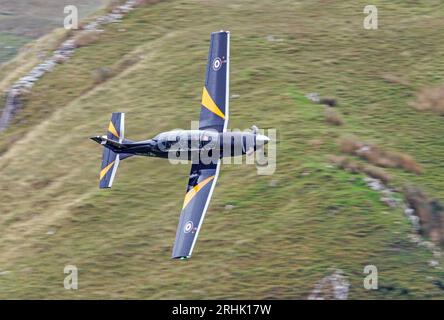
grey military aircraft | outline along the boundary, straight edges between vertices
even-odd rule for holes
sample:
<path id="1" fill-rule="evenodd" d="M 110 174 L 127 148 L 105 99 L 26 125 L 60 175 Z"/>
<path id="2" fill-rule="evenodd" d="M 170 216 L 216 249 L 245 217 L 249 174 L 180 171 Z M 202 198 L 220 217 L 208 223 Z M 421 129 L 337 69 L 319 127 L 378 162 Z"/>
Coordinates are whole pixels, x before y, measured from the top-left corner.
<path id="1" fill-rule="evenodd" d="M 177 229 L 172 255 L 172 259 L 187 259 L 191 256 L 218 177 L 222 158 L 238 156 L 252 153 L 266 144 L 270 140 L 267 136 L 260 134 L 258 128 L 254 126 L 247 132 L 227 132 L 229 109 L 229 93 L 230 33 L 226 31 L 212 32 L 207 64 L 205 84 L 203 90 L 198 130 L 175 130 L 161 133 L 151 139 L 140 141 L 132 141 L 124 138 L 124 113 L 113 113 L 108 128 L 106 135 L 90 138 L 103 146 L 102 163 L 99 178 L 99 188 L 111 188 L 120 161 L 134 155 L 165 158 L 191 161 L 191 169 L 185 197 Z"/>

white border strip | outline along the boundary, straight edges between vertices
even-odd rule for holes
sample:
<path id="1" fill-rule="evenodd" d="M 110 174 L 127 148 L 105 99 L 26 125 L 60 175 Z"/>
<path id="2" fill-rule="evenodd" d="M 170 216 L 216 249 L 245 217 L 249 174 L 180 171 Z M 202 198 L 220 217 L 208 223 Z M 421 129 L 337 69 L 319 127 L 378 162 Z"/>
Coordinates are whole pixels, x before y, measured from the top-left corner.
<path id="1" fill-rule="evenodd" d="M 124 133 L 125 129 L 125 113 L 121 113 L 120 130 L 120 136 L 119 141 L 121 144 L 124 138 L 125 132 Z"/>
<path id="2" fill-rule="evenodd" d="M 111 187 L 113 183 L 114 178 L 117 171 L 117 169 L 119 165 L 120 159 L 120 155 L 118 154 L 117 153 L 116 158 L 113 167 L 112 173 L 108 184 L 108 187 Z"/>
<path id="3" fill-rule="evenodd" d="M 225 120 L 224 125 L 223 132 L 226 132 L 228 124 L 229 118 L 229 82 L 230 62 L 230 33 L 231 32 L 227 31 L 227 55 L 226 60 L 227 58 L 226 71 L 226 87 L 225 108 Z"/>

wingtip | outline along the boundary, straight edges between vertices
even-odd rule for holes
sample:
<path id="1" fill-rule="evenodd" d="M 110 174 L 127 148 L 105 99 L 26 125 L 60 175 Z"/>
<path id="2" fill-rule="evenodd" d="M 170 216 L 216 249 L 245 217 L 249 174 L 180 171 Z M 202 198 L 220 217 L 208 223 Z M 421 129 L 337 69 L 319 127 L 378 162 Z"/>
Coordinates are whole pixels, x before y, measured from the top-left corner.
<path id="1" fill-rule="evenodd" d="M 212 32 L 212 34 L 216 34 L 223 33 L 230 34 L 230 31 L 226 30 L 222 30 L 218 31 Z"/>
<path id="2" fill-rule="evenodd" d="M 177 260 L 186 260 L 190 259 L 191 256 L 172 256 L 172 258 L 170 259 Z"/>

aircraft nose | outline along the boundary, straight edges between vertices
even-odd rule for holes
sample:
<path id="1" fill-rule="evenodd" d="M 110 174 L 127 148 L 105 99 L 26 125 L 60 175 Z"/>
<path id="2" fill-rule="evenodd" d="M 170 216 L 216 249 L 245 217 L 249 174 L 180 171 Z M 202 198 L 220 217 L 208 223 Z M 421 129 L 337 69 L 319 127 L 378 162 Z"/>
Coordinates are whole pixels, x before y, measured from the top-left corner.
<path id="1" fill-rule="evenodd" d="M 257 135 L 256 136 L 256 140 L 257 142 L 261 142 L 265 144 L 267 144 L 270 140 L 270 138 L 264 135 L 259 134 Z"/>

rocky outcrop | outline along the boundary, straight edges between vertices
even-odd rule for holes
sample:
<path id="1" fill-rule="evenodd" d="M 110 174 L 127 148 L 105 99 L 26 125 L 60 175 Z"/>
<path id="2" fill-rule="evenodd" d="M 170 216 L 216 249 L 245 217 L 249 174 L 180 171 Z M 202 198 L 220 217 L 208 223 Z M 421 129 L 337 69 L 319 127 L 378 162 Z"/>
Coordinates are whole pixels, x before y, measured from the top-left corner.
<path id="1" fill-rule="evenodd" d="M 4 130 L 8 125 L 11 119 L 14 115 L 14 114 L 18 112 L 21 106 L 19 94 L 19 92 L 13 89 L 8 92 L 6 96 L 6 100 L 4 109 L 0 118 L 0 132 Z"/>

